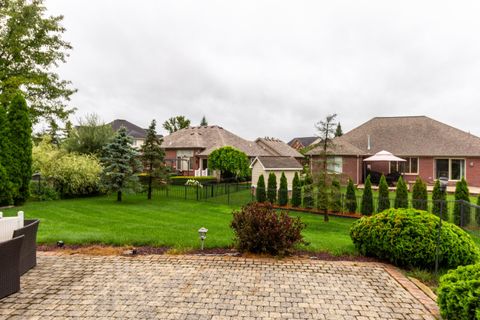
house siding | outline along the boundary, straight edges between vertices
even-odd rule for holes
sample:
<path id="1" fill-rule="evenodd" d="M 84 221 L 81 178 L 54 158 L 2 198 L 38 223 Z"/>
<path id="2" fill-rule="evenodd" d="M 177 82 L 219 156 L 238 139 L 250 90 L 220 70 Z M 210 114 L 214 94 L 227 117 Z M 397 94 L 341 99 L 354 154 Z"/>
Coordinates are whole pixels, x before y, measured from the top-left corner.
<path id="1" fill-rule="evenodd" d="M 342 174 L 343 174 L 348 177 L 351 178 L 354 184 L 358 184 L 359 182 L 356 178 L 361 179 L 361 167 L 362 169 L 361 163 L 358 164 L 358 168 L 357 165 L 357 160 L 361 162 L 361 159 L 356 159 L 358 158 L 355 156 L 343 156 L 342 159 L 343 168 L 342 169 Z"/>
<path id="2" fill-rule="evenodd" d="M 466 161 L 466 179 L 469 185 L 472 186 L 480 187 L 480 158 L 476 157 L 478 158 L 467 158 Z"/>
<path id="3" fill-rule="evenodd" d="M 264 176 L 266 188 L 267 187 L 269 174 L 272 172 L 276 175 L 277 185 L 278 189 L 280 186 L 280 179 L 283 171 L 285 174 L 287 181 L 287 187 L 290 192 L 292 189 L 292 185 L 295 172 L 301 173 L 301 168 L 297 171 L 291 170 L 287 171 L 277 170 L 264 170 L 262 166 L 258 160 L 252 167 L 252 187 L 256 188 L 257 186 L 258 179 L 262 173 Z"/>

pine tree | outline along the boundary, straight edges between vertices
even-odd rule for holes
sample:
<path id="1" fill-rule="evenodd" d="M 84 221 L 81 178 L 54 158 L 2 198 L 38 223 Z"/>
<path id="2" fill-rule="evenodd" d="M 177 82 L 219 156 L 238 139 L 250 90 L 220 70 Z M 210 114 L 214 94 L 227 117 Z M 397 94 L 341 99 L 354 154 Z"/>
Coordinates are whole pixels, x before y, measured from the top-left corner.
<path id="1" fill-rule="evenodd" d="M 469 204 L 470 202 L 468 185 L 464 178 L 457 182 L 456 187 L 455 193 L 454 216 L 454 223 L 460 226 L 465 226 L 469 225 L 470 221 L 470 216 L 471 212 Z"/>
<path id="2" fill-rule="evenodd" d="M 200 126 L 208 126 L 208 123 L 205 116 L 203 116 L 201 121 Z"/>
<path id="3" fill-rule="evenodd" d="M 402 177 L 400 176 L 396 186 L 396 192 L 395 203 L 394 205 L 395 209 L 402 208 L 408 208 L 408 190 L 406 185 Z"/>
<path id="4" fill-rule="evenodd" d="M 296 171 L 292 182 L 292 197 L 291 202 L 293 207 L 299 207 L 301 204 L 301 187 L 299 177 L 297 172 Z"/>
<path id="5" fill-rule="evenodd" d="M 330 196 L 330 207 L 333 212 L 342 212 L 341 192 L 340 191 L 341 188 L 340 183 L 335 177 L 332 181 L 331 185 Z"/>
<path id="6" fill-rule="evenodd" d="M 0 206 L 12 205 L 12 189 L 8 173 L 8 169 L 11 163 L 10 151 L 8 135 L 8 124 L 7 120 L 6 109 L 0 104 Z"/>
<path id="7" fill-rule="evenodd" d="M 309 184 L 304 186 L 303 195 L 303 206 L 308 209 L 309 209 L 313 208 L 314 204 L 313 189 L 311 184 Z"/>
<path id="8" fill-rule="evenodd" d="M 261 175 L 260 175 L 257 183 L 256 192 L 256 201 L 260 203 L 262 203 L 266 201 L 266 189 L 265 182 L 263 174 Z"/>
<path id="9" fill-rule="evenodd" d="M 352 179 L 349 178 L 349 179 L 346 192 L 346 203 L 347 211 L 351 213 L 355 213 L 357 208 L 356 188 L 355 187 L 353 183 Z"/>
<path id="10" fill-rule="evenodd" d="M 361 213 L 364 215 L 371 215 L 373 212 L 373 197 L 372 193 L 370 175 L 368 175 L 366 180 L 362 197 L 361 206 Z"/>
<path id="11" fill-rule="evenodd" d="M 339 137 L 343 135 L 343 133 L 340 122 L 339 122 L 336 128 L 335 135 L 335 137 Z"/>
<path id="12" fill-rule="evenodd" d="M 412 205 L 415 209 L 422 210 L 428 210 L 428 195 L 426 185 L 422 180 L 420 177 L 417 177 L 416 181 L 413 187 L 412 198 Z"/>
<path id="13" fill-rule="evenodd" d="M 133 139 L 129 136 L 128 136 L 126 128 L 121 127 L 117 132 L 112 142 L 108 144 L 104 147 L 104 153 L 105 155 L 102 159 L 104 167 L 103 177 L 103 182 L 106 188 L 111 192 L 117 192 L 117 201 L 122 202 L 122 194 L 134 190 L 138 190 L 140 187 L 136 173 L 141 172 L 142 166 L 138 158 L 137 152 L 132 146 Z"/>
<path id="14" fill-rule="evenodd" d="M 325 177 L 325 175 L 321 173 L 317 184 L 317 210 L 323 212 L 324 220 L 325 222 L 329 222 L 328 211 L 330 201 L 329 196 L 328 189 Z"/>
<path id="15" fill-rule="evenodd" d="M 268 179 L 267 198 L 269 202 L 273 204 L 276 202 L 277 196 L 277 181 L 275 173 L 271 172 L 269 175 Z"/>
<path id="16" fill-rule="evenodd" d="M 377 212 L 382 212 L 390 208 L 389 189 L 385 176 L 382 174 L 379 184 L 379 190 L 378 201 Z"/>
<path id="17" fill-rule="evenodd" d="M 163 162 L 165 153 L 161 146 L 163 140 L 157 135 L 156 128 L 156 121 L 153 119 L 150 125 L 146 132 L 146 138 L 144 143 L 141 148 L 142 158 L 143 163 L 146 169 L 146 172 L 148 176 L 148 182 L 147 199 L 150 200 L 152 196 L 152 186 L 153 178 L 161 176 L 164 172 L 163 168 L 164 168 Z"/>
<path id="18" fill-rule="evenodd" d="M 280 180 L 280 184 L 278 198 L 278 202 L 280 206 L 284 206 L 288 204 L 288 186 L 287 179 L 284 173 L 283 171 Z"/>
<path id="19" fill-rule="evenodd" d="M 9 107 L 7 116 L 8 122 L 7 137 L 9 141 L 11 160 L 10 165 L 6 168 L 13 190 L 13 201 L 15 205 L 21 205 L 29 198 L 29 185 L 31 180 L 32 172 L 32 126 L 28 109 L 25 99 L 21 93 L 17 93 L 12 100 Z"/>
<path id="20" fill-rule="evenodd" d="M 432 213 L 443 218 L 445 217 L 445 213 L 448 212 L 447 204 L 446 199 L 446 193 L 441 191 L 440 186 L 440 181 L 436 179 L 432 193 L 432 203 L 433 201 L 432 209 Z"/>

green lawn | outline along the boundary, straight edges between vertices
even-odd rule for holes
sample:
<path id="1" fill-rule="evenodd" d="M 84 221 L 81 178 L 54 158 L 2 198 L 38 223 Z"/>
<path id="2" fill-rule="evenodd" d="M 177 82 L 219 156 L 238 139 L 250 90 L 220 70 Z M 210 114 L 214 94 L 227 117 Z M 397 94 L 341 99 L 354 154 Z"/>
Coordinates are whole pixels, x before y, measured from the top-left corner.
<path id="1" fill-rule="evenodd" d="M 27 218 L 39 218 L 41 222 L 38 237 L 39 243 L 53 244 L 62 239 L 67 244 L 89 244 L 166 246 L 178 249 L 198 248 L 199 244 L 197 230 L 203 226 L 209 229 L 206 247 L 228 247 L 232 245 L 233 234 L 229 226 L 232 216 L 233 207 L 209 201 L 201 201 L 167 198 L 158 196 L 151 201 L 146 200 L 143 195 L 127 195 L 123 203 L 117 203 L 113 196 L 41 202 L 28 202 L 24 207 L 4 210 L 5 215 L 14 215 L 18 210 L 23 210 Z M 298 248 L 315 251 L 326 251 L 336 255 L 345 254 L 355 254 L 354 247 L 349 236 L 349 228 L 354 219 L 332 217 L 329 223 L 324 223 L 321 215 L 291 213 L 295 216 L 300 216 L 307 227 L 304 231 L 305 240 L 311 242 L 309 246 Z M 241 192 L 236 197 L 249 197 Z"/>

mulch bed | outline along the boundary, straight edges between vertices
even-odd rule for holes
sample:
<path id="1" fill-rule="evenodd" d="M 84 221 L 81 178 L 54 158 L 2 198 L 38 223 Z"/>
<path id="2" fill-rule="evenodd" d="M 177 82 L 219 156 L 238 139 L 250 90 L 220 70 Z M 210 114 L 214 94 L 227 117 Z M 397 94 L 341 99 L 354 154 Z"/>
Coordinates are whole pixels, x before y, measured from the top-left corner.
<path id="1" fill-rule="evenodd" d="M 325 214 L 324 213 L 324 212 L 313 209 L 301 208 L 297 207 L 293 207 L 289 205 L 285 206 L 273 205 L 272 206 L 274 209 L 292 211 L 299 212 L 303 212 L 321 215 Z M 339 212 L 327 211 L 328 215 L 341 217 L 345 217 L 358 219 L 363 217 L 364 216 L 358 213 L 346 213 Z"/>

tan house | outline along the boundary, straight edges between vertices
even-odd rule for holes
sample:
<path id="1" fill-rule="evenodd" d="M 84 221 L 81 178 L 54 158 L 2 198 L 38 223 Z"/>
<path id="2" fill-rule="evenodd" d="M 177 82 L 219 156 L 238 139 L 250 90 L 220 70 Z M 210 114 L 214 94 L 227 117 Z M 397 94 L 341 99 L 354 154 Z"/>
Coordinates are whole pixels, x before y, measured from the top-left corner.
<path id="1" fill-rule="evenodd" d="M 287 179 L 288 189 L 290 192 L 292 189 L 292 183 L 295 173 L 301 174 L 303 167 L 298 160 L 293 157 L 275 156 L 259 156 L 254 159 L 251 165 L 252 173 L 252 187 L 256 189 L 259 178 L 263 173 L 266 184 L 268 179 L 269 174 L 273 172 L 276 176 L 277 180 L 277 186 L 281 185 L 280 184 L 280 179 L 283 171 Z"/>
<path id="2" fill-rule="evenodd" d="M 133 147 L 137 148 L 138 149 L 144 144 L 146 137 L 146 129 L 144 129 L 126 120 L 120 119 L 116 119 L 110 123 L 109 124 L 115 132 L 119 130 L 121 127 L 125 127 L 127 130 L 128 135 L 133 138 Z"/>

